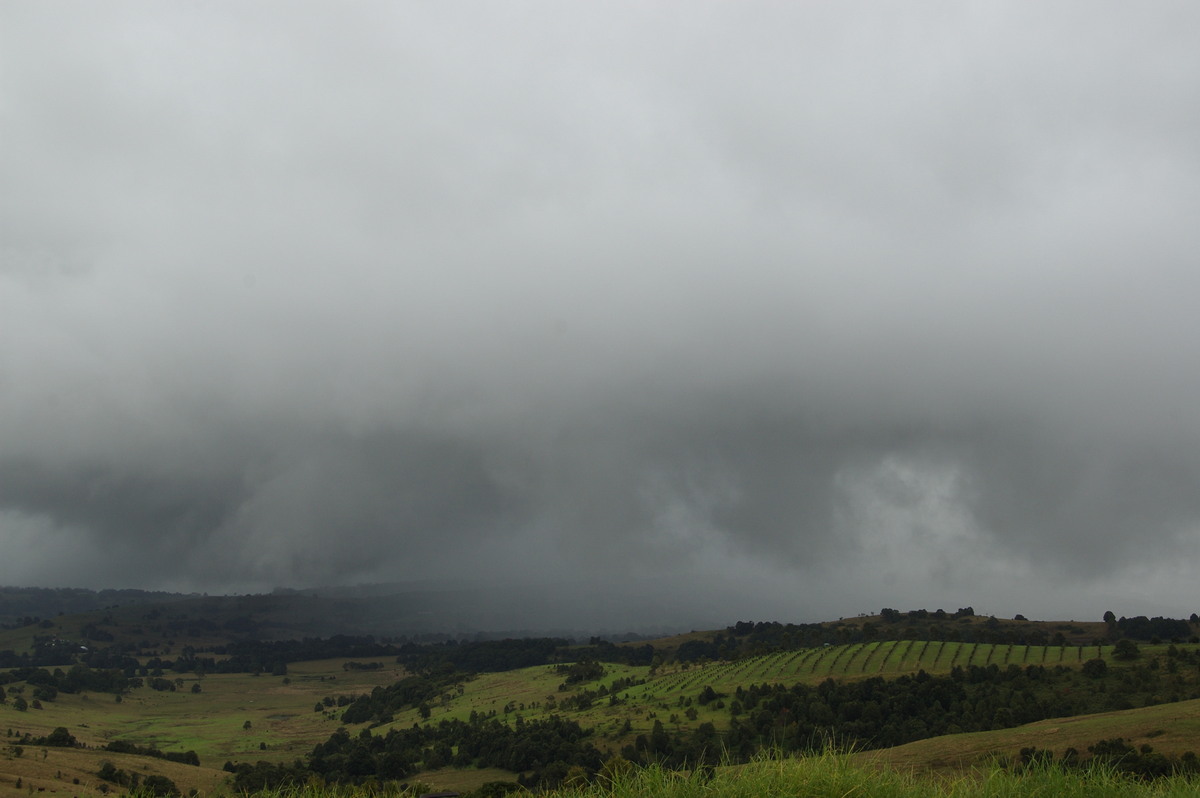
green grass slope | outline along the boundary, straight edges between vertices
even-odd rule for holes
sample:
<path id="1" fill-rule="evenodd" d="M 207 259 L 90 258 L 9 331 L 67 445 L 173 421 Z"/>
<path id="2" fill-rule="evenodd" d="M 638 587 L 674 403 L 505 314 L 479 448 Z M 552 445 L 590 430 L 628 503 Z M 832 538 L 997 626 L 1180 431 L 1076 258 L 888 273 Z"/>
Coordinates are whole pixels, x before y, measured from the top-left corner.
<path id="1" fill-rule="evenodd" d="M 992 769 L 946 778 L 931 778 L 910 773 L 865 767 L 846 755 L 826 754 L 799 758 L 762 758 L 745 766 L 687 773 L 672 772 L 653 767 L 632 771 L 590 785 L 558 790 L 547 794 L 548 798 L 731 798 L 931 798 L 1003 798 L 1021 796 L 1053 796 L 1057 798 L 1149 798 L 1153 796 L 1200 796 L 1200 784 L 1184 778 L 1169 778 L 1149 783 L 1132 780 L 1103 769 L 1068 771 L 1050 768 L 1021 773 Z"/>
<path id="2" fill-rule="evenodd" d="M 1057 759 L 1070 747 L 1086 756 L 1088 746 L 1105 739 L 1122 738 L 1137 749 L 1146 744 L 1156 752 L 1178 758 L 1188 751 L 1200 752 L 1200 700 L 1189 700 L 1129 710 L 1046 720 L 1010 729 L 936 737 L 886 749 L 858 754 L 859 759 L 893 768 L 926 771 L 956 772 L 986 766 L 999 757 L 1015 758 L 1021 749 L 1032 747 L 1053 752 Z"/>

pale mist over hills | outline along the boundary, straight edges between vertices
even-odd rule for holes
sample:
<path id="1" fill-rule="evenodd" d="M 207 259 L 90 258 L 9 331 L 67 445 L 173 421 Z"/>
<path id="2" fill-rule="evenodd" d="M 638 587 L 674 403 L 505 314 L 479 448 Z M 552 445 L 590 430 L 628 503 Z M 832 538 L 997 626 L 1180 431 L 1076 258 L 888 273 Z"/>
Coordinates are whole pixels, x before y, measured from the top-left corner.
<path id="1" fill-rule="evenodd" d="M 1190 4 L 1053 3 L 1021 6 L 715 3 L 515 4 L 49 3 L 0 7 L 0 584 L 137 588 L 218 593 L 397 582 L 479 589 L 483 617 L 530 593 L 513 613 L 531 629 L 583 614 L 606 626 L 721 625 L 743 618 L 812 621 L 899 606 L 1064 618 L 1191 613 L 1200 513 L 1199 227 L 1200 195 L 1200 10 Z"/>

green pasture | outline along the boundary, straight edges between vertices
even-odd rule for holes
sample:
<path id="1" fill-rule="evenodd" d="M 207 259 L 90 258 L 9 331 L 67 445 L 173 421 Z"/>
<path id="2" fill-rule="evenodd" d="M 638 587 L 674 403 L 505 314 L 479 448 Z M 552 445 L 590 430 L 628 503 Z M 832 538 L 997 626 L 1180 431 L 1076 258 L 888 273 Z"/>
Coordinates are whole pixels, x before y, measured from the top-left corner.
<path id="1" fill-rule="evenodd" d="M 96 774 L 106 760 L 119 769 L 142 776 L 158 775 L 170 778 L 185 795 L 194 788 L 202 795 L 213 795 L 228 792 L 224 785 L 228 775 L 219 767 L 204 766 L 198 767 L 152 758 L 87 749 L 49 748 L 26 747 L 19 757 L 10 746 L 0 747 L 0 798 L 27 798 L 32 794 L 47 793 L 79 797 L 113 795 L 113 786 L 99 779 Z"/>
<path id="2" fill-rule="evenodd" d="M 893 677 L 923 670 L 931 674 L 946 674 L 956 667 L 996 665 L 1003 669 L 1011 665 L 1074 666 L 1097 656 L 1111 661 L 1112 646 L 1045 646 L 974 644 L 951 642 L 902 640 L 898 641 L 878 641 L 770 654 L 730 663 L 694 665 L 686 669 L 675 669 L 651 679 L 659 689 L 685 689 L 693 686 L 699 689 L 710 684 L 717 690 L 721 685 L 734 687 L 738 684 L 788 682 L 817 683 L 826 678 L 864 678 L 874 676 Z M 1158 648 L 1144 646 L 1143 650 L 1152 655 Z"/>
<path id="3" fill-rule="evenodd" d="M 1068 747 L 1084 753 L 1096 741 L 1120 737 L 1135 747 L 1148 745 L 1158 752 L 1179 756 L 1187 751 L 1200 752 L 1200 699 L 1161 704 L 1137 709 L 1051 719 L 1003 730 L 949 735 L 922 740 L 891 748 L 867 752 L 857 755 L 861 760 L 891 767 L 902 767 L 922 771 L 958 772 L 986 766 L 998 757 L 1016 755 L 1022 748 L 1031 747 L 1052 751 L 1059 757 Z"/>
<path id="4" fill-rule="evenodd" d="M 405 674 L 394 662 L 377 671 L 342 670 L 343 659 L 293 664 L 287 677 L 241 674 L 210 674 L 199 680 L 195 674 L 166 674 L 183 682 L 175 692 L 155 691 L 147 686 L 128 692 L 119 703 L 108 693 L 59 694 L 56 700 L 42 702 L 42 708 L 18 712 L 10 703 L 0 706 L 0 734 L 11 728 L 17 734 L 44 736 L 58 726 L 66 727 L 83 743 L 99 747 L 115 739 L 169 751 L 196 751 L 203 765 L 219 767 L 226 761 L 291 761 L 307 753 L 316 742 L 323 741 L 339 727 L 340 709 L 316 713 L 313 706 L 325 696 L 368 694 L 375 686 L 390 684 Z M 190 692 L 196 682 L 202 687 L 199 694 Z"/>

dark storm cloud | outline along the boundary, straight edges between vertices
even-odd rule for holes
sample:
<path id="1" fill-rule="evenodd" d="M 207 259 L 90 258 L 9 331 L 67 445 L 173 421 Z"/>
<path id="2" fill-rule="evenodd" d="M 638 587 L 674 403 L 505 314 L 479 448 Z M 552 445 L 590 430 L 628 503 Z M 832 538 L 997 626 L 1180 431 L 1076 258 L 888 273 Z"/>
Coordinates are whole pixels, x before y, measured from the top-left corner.
<path id="1" fill-rule="evenodd" d="M 173 481 L 167 478 L 136 474 L 123 474 L 109 468 L 80 466 L 67 473 L 50 473 L 35 462 L 18 460 L 4 463 L 0 476 L 0 500 L 6 508 L 27 513 L 51 512 L 62 524 L 94 527 L 108 537 L 130 539 L 141 545 L 154 545 L 160 539 L 184 538 L 185 543 L 205 535 L 218 524 L 240 496 L 239 485 Z"/>
<path id="2" fill-rule="evenodd" d="M 1179 3 L 1135 13 L 1115 4 L 903 8 L 693 4 L 684 15 L 671 6 L 204 4 L 35 5 L 0 11 L 0 580 L 239 589 L 348 581 L 512 577 L 603 587 L 640 581 L 712 602 L 715 612 L 837 614 L 906 603 L 1076 613 L 1112 596 L 1140 611 L 1175 611 L 1200 522 L 1200 372 L 1194 364 L 1200 196 L 1200 60 L 1189 37 L 1197 12 Z"/>

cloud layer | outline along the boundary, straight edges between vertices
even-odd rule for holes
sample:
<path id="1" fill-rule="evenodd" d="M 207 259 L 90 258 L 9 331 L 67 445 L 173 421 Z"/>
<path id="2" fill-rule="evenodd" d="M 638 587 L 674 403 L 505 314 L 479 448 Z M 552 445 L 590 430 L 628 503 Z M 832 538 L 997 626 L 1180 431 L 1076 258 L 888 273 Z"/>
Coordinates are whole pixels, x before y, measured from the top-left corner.
<path id="1" fill-rule="evenodd" d="M 944 606 L 1097 618 L 1108 601 L 1125 614 L 1192 611 L 1186 586 L 1200 523 L 1200 317 L 1195 310 L 1200 284 L 1200 57 L 1191 38 L 1199 13 L 1188 5 L 1054 4 L 1023 8 L 726 5 L 432 4 L 36 4 L 0 10 L 0 582 L 223 589 L 417 579 L 565 581 L 600 595 L 636 583 L 713 604 L 713 613 L 807 619 L 894 606 Z"/>

